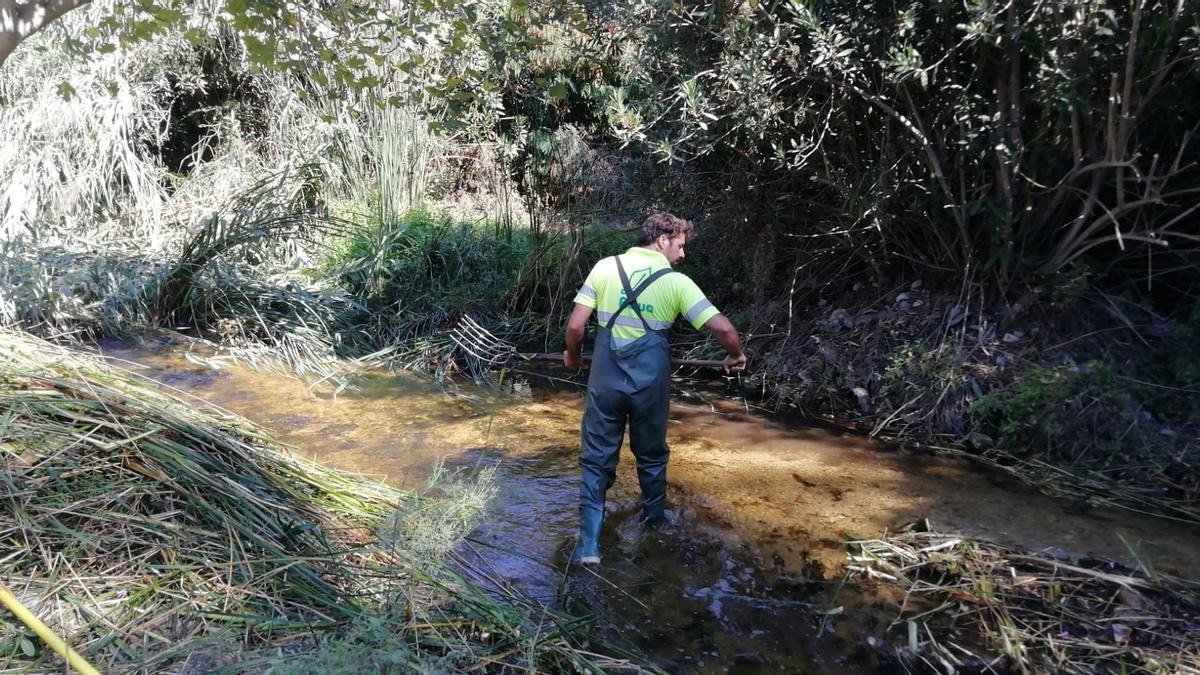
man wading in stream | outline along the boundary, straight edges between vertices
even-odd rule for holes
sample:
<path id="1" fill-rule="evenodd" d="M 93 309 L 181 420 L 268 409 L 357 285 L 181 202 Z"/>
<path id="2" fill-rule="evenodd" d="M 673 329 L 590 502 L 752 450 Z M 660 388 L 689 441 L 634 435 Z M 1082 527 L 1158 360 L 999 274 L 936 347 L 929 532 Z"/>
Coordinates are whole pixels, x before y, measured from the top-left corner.
<path id="1" fill-rule="evenodd" d="M 639 244 L 620 255 L 603 259 L 595 265 L 574 300 L 576 304 L 566 327 L 563 363 L 571 369 L 582 365 L 581 347 L 588 320 L 595 310 L 598 322 L 582 427 L 580 522 L 576 559 L 583 564 L 600 563 L 598 541 L 603 519 L 606 490 L 614 483 L 619 451 L 628 421 L 631 451 L 635 455 L 646 523 L 652 528 L 665 521 L 666 470 L 669 456 L 666 435 L 669 395 L 670 350 L 666 332 L 681 314 L 697 329 L 709 329 L 728 354 L 722 365 L 727 373 L 743 371 L 746 361 L 736 329 L 708 300 L 696 284 L 684 274 L 672 271 L 671 266 L 684 258 L 684 248 L 692 231 L 692 223 L 662 212 L 648 217 L 639 230 Z"/>

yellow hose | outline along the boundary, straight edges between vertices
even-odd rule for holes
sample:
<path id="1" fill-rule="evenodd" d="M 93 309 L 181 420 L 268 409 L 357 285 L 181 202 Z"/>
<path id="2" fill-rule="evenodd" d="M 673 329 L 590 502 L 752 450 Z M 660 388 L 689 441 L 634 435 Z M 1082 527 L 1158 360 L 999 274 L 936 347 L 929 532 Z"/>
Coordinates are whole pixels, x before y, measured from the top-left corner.
<path id="1" fill-rule="evenodd" d="M 58 636 L 40 620 L 25 608 L 15 596 L 9 591 L 7 587 L 0 583 L 0 601 L 6 606 L 27 626 L 32 630 L 54 651 L 66 660 L 72 669 L 84 675 L 100 675 L 100 673 L 75 651 L 69 647 L 63 639 Z"/>

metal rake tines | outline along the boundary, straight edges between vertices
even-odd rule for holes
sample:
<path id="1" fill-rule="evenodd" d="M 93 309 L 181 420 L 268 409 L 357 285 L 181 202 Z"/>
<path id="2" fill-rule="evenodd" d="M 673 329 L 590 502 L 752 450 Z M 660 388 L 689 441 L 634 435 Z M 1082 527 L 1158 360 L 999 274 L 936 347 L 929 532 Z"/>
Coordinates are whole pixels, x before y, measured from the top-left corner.
<path id="1" fill-rule="evenodd" d="M 457 325 L 449 333 L 451 339 L 461 348 L 471 356 L 490 365 L 496 365 L 506 363 L 514 359 L 516 354 L 516 347 L 497 337 L 480 325 L 469 315 L 464 314 Z"/>

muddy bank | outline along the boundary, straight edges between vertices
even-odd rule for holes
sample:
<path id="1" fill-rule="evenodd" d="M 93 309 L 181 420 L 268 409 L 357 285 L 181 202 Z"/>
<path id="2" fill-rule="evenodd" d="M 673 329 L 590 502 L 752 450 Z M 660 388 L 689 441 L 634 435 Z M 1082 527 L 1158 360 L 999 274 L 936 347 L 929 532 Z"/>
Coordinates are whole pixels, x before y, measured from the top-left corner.
<path id="1" fill-rule="evenodd" d="M 757 331 L 767 335 L 757 342 L 760 370 L 753 383 L 771 393 L 773 405 L 833 416 L 885 437 L 959 448 L 988 457 L 1046 492 L 1083 499 L 1096 496 L 1112 503 L 1200 524 L 1200 473 L 1193 458 L 1200 449 L 1200 352 L 1200 308 L 1168 319 L 1142 304 L 1086 295 L 1071 287 L 1032 289 L 1020 302 L 996 307 L 963 299 L 961 294 L 935 291 L 916 281 L 831 294 L 801 314 L 785 336 L 770 337 L 767 327 L 783 320 L 778 311 L 755 312 Z"/>

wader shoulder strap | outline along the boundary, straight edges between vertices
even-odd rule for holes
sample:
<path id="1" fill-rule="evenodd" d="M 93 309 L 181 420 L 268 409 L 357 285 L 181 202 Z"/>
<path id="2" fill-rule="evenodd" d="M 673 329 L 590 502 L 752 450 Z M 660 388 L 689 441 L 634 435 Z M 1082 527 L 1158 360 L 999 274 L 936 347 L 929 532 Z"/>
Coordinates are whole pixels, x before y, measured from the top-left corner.
<path id="1" fill-rule="evenodd" d="M 636 301 L 637 297 L 656 280 L 674 271 L 670 267 L 655 271 L 639 284 L 637 288 L 632 288 L 629 279 L 621 262 L 619 256 L 615 256 L 616 263 L 621 282 L 627 298 L 612 315 L 607 324 L 606 329 L 611 330 L 615 324 L 618 315 L 628 307 L 632 307 L 648 333 L 652 330 L 642 313 L 639 305 Z"/>

